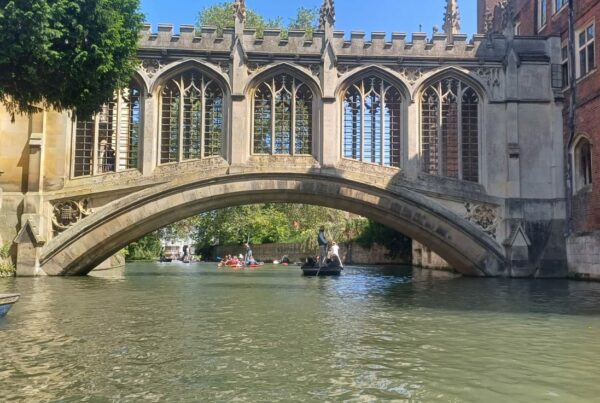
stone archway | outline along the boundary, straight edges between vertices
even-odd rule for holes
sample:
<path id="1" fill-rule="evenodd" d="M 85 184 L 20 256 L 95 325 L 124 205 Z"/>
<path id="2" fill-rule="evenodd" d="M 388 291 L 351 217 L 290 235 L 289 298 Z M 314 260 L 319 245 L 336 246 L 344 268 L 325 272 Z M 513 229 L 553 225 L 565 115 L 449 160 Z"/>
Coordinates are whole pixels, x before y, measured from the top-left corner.
<path id="1" fill-rule="evenodd" d="M 478 227 L 426 198 L 410 190 L 390 191 L 344 179 L 316 174 L 271 174 L 234 175 L 189 183 L 166 184 L 141 191 L 114 202 L 76 224 L 46 244 L 40 254 L 40 267 L 47 275 L 85 275 L 100 263 L 131 242 L 148 233 L 169 224 L 201 212 L 231 206 L 267 202 L 293 202 L 320 205 L 344 210 L 362 215 L 385 224 L 428 246 L 463 274 L 474 276 L 500 276 L 504 268 L 504 257 L 502 248 Z"/>

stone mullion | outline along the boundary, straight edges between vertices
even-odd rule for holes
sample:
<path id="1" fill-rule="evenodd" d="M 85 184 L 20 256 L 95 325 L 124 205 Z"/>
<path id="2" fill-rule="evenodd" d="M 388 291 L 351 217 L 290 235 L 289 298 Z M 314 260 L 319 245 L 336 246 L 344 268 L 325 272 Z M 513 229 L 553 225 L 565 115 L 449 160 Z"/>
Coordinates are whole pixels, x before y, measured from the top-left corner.
<path id="1" fill-rule="evenodd" d="M 117 116 L 116 123 L 116 132 L 114 150 L 115 156 L 114 169 L 115 173 L 120 171 L 121 151 L 121 130 L 123 99 L 122 92 L 120 89 L 118 92 L 116 106 L 116 112 Z"/>
<path id="2" fill-rule="evenodd" d="M 201 86 L 201 107 L 200 128 L 201 132 L 200 141 L 200 154 L 199 159 L 203 159 L 205 155 L 205 135 L 206 137 L 205 126 L 206 122 L 205 119 L 206 109 L 205 105 L 206 93 L 206 84 L 203 76 L 202 75 Z"/>
<path id="3" fill-rule="evenodd" d="M 360 161 L 364 163 L 364 150 L 365 132 L 364 127 L 365 129 L 365 109 L 366 99 L 364 89 L 364 80 L 363 80 L 360 87 L 361 97 L 361 105 L 360 109 L 361 113 L 360 142 Z"/>
<path id="4" fill-rule="evenodd" d="M 178 154 L 178 162 L 183 162 L 183 149 L 184 127 L 184 123 L 185 101 L 185 86 L 183 75 L 180 78 L 180 97 L 179 124 L 179 128 L 178 141 L 179 145 Z"/>
<path id="5" fill-rule="evenodd" d="M 463 179 L 463 156 L 462 137 L 463 133 L 462 120 L 462 114 L 463 98 L 464 92 L 462 86 L 462 84 L 459 80 L 457 94 L 458 92 L 457 103 L 457 145 L 458 175 L 458 179 L 461 180 Z"/>
<path id="6" fill-rule="evenodd" d="M 380 145 L 381 152 L 380 157 L 381 158 L 380 165 L 385 166 L 385 131 L 386 133 L 385 124 L 385 93 L 384 82 L 382 79 L 381 84 L 381 88 L 380 97 L 381 101 L 380 122 L 380 131 L 379 135 L 381 144 Z"/>
<path id="7" fill-rule="evenodd" d="M 276 96 L 277 92 L 274 90 L 276 89 L 275 84 L 275 77 L 272 80 L 272 87 L 270 88 L 271 92 L 271 155 L 275 155 L 276 127 Z"/>
<path id="8" fill-rule="evenodd" d="M 291 106 L 291 136 L 290 153 L 293 157 L 296 153 L 295 147 L 296 129 L 296 97 L 297 91 L 296 84 L 296 80 L 292 79 L 292 83 Z"/>
<path id="9" fill-rule="evenodd" d="M 443 143 L 443 138 L 442 140 L 443 132 L 443 104 L 444 102 L 442 88 L 442 83 L 441 80 L 438 84 L 438 113 L 437 120 L 438 118 L 437 132 L 436 156 L 437 162 L 436 160 L 438 175 L 443 177 L 443 169 L 444 163 L 443 157 L 444 153 L 442 149 Z"/>
<path id="10" fill-rule="evenodd" d="M 97 114 L 93 119 L 94 123 L 93 136 L 93 143 L 92 166 L 92 177 L 98 174 L 98 150 L 99 128 L 99 120 Z"/>

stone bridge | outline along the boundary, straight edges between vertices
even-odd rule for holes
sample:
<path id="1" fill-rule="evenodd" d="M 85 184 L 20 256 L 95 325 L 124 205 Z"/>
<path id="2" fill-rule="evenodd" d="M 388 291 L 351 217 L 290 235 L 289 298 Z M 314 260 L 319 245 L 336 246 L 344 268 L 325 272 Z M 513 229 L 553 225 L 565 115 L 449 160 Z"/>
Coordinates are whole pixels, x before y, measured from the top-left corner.
<path id="1" fill-rule="evenodd" d="M 426 37 L 425 33 L 413 33 L 410 42 L 405 34 L 345 34 L 334 30 L 332 14 L 324 6 L 321 29 L 311 36 L 292 30 L 284 38 L 279 31 L 265 30 L 263 38 L 244 26 L 245 14 L 236 11 L 236 26 L 220 34 L 213 28 L 180 27 L 177 34 L 172 26 L 160 25 L 156 33 L 147 25 L 140 39 L 140 68 L 129 88 L 124 89 L 91 120 L 78 119 L 71 114 L 46 111 L 11 122 L 7 113 L 0 109 L 0 235 L 2 240 L 14 240 L 12 251 L 20 275 L 82 275 L 143 234 L 203 211 L 249 203 L 292 202 L 315 204 L 354 212 L 391 226 L 432 249 L 463 274 L 478 276 L 566 276 L 562 134 L 560 76 L 560 38 L 515 37 L 511 34 L 472 38 L 453 32 Z"/>

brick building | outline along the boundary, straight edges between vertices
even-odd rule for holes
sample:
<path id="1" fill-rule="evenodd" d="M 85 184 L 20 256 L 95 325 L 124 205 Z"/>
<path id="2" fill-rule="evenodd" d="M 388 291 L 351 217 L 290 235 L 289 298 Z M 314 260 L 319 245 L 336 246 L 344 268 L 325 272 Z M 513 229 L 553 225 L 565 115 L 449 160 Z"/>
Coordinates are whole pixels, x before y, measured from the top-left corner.
<path id="1" fill-rule="evenodd" d="M 569 63 L 569 0 L 478 0 L 478 28 L 481 33 L 501 31 L 506 15 L 513 15 L 514 34 L 528 36 L 561 36 L 561 64 L 553 67 L 555 79 L 562 82 L 563 91 L 561 95 L 565 98 L 563 114 L 565 147 L 569 154 L 569 158 L 572 168 L 572 191 L 567 205 L 572 217 L 567 243 L 569 265 L 572 275 L 580 277 L 600 277 L 600 146 L 600 75 L 597 70 L 598 40 L 596 22 L 600 23 L 600 0 L 573 0 L 574 63 Z M 571 77 L 573 73 L 575 78 L 574 131 L 569 128 L 569 117 L 571 105 Z"/>

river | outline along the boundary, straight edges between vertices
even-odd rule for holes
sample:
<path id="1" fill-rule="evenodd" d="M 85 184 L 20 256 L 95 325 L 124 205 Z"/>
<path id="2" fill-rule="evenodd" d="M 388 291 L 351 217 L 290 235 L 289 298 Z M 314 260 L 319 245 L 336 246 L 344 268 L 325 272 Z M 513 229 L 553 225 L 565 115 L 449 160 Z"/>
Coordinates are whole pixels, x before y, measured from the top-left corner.
<path id="1" fill-rule="evenodd" d="M 454 278 L 406 268 L 347 268 L 339 278 L 305 278 L 297 267 L 271 266 L 243 271 L 217 269 L 214 264 L 168 264 L 142 263 L 128 265 L 124 271 L 81 278 L 0 279 L 0 292 L 21 292 L 22 298 L 0 323 L 0 401 L 150 401 L 238 401 L 242 402 L 343 401 L 538 402 L 593 402 L 600 396 L 600 283 L 494 279 Z"/>

